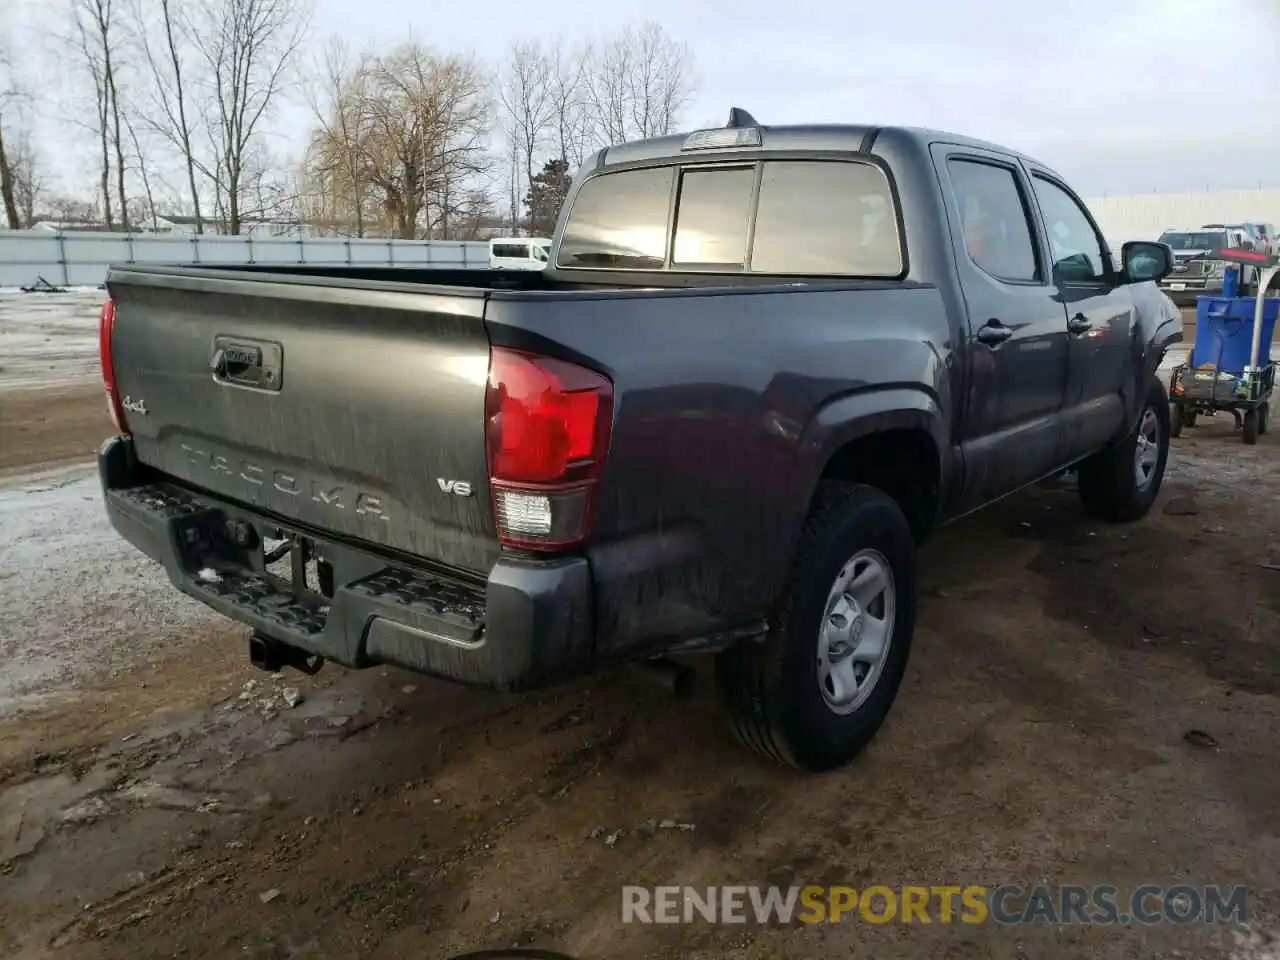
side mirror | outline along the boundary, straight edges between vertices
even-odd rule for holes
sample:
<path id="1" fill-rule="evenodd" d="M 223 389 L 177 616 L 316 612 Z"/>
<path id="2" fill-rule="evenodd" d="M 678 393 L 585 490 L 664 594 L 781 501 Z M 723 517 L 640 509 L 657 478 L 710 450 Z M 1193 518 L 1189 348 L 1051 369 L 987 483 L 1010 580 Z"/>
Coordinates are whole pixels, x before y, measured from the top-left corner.
<path id="1" fill-rule="evenodd" d="M 1122 251 L 1123 274 L 1126 282 L 1131 283 L 1151 282 L 1160 280 L 1172 272 L 1174 263 L 1172 249 L 1165 243 L 1142 241 L 1133 241 L 1123 244 Z"/>

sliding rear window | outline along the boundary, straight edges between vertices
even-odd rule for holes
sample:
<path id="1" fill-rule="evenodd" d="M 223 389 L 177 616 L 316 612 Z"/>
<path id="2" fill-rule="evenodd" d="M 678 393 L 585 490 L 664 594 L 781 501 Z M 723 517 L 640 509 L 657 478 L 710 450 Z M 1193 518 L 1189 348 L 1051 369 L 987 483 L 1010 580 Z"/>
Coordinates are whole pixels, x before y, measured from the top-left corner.
<path id="1" fill-rule="evenodd" d="M 586 182 L 576 198 L 565 227 L 557 263 L 566 268 L 740 272 L 787 275 L 896 277 L 904 270 L 897 214 L 888 180 L 880 167 L 863 161 L 825 160 L 768 160 L 759 164 L 645 169 L 599 175 Z"/>

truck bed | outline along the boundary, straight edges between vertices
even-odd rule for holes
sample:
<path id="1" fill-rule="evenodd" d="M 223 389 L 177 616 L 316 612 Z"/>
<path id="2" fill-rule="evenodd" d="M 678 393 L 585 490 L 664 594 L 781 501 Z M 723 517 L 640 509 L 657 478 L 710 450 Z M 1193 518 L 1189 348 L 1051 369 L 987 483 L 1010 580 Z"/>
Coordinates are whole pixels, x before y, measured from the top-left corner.
<path id="1" fill-rule="evenodd" d="M 560 285 L 554 276 L 463 271 L 304 269 L 299 271 L 129 267 L 112 269 L 106 285 L 117 307 L 111 351 L 134 458 L 156 477 L 198 497 L 233 504 L 292 529 L 464 580 L 482 581 L 505 553 L 497 534 L 486 449 L 486 384 L 493 349 L 527 351 L 597 371 L 613 383 L 612 437 L 586 553 L 595 579 L 600 645 L 624 648 L 644 636 L 697 636 L 721 619 L 753 621 L 786 570 L 787 558 L 764 546 L 789 540 L 802 521 L 814 465 L 798 459 L 824 453 L 803 443 L 802 431 L 823 399 L 928 377 L 950 378 L 939 361 L 950 333 L 942 295 L 929 284 L 893 282 L 750 283 L 678 288 Z M 708 583 L 707 563 L 728 572 Z M 410 274 L 448 283 L 413 283 Z M 212 370 L 220 353 L 230 368 Z M 938 402 L 920 393 L 918 407 Z"/>

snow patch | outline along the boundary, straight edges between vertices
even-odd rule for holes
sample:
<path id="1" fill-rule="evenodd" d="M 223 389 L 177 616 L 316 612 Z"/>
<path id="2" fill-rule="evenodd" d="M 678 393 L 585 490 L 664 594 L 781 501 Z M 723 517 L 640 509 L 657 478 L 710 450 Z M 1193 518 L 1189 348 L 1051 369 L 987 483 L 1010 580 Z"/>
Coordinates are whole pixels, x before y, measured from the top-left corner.
<path id="1" fill-rule="evenodd" d="M 0 485 L 0 715 L 47 700 L 52 688 L 71 686 L 89 677 L 102 679 L 134 666 L 199 630 L 226 620 L 174 589 L 159 566 L 121 539 L 108 522 L 93 466 L 84 465 L 15 478 Z"/>
<path id="2" fill-rule="evenodd" d="M 100 377 L 97 334 L 104 293 L 94 289 L 56 294 L 12 294 L 0 292 L 0 390 L 60 387 L 92 382 Z"/>

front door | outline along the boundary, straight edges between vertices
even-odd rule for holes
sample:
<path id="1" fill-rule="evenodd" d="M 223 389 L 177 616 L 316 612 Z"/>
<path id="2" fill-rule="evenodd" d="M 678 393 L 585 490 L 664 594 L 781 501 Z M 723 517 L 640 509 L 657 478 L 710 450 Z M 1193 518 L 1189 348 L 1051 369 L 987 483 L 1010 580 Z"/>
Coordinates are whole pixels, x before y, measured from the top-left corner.
<path id="1" fill-rule="evenodd" d="M 934 160 L 943 182 L 954 254 L 969 318 L 968 342 L 963 353 L 968 391 L 961 438 L 965 478 L 955 512 L 965 512 L 1035 480 L 1061 461 L 1056 422 L 1064 402 L 1067 378 L 1066 312 L 1046 266 L 1026 174 L 1015 158 L 960 145 L 935 144 Z"/>
<path id="2" fill-rule="evenodd" d="M 1063 184 L 1047 172 L 1031 168 L 1031 182 L 1045 228 L 1050 254 L 1050 268 L 1065 303 L 1067 315 L 1068 376 L 1063 423 L 1064 437 L 1072 460 L 1104 446 L 1124 429 L 1125 410 L 1134 408 L 1121 393 L 1140 381 L 1133 374 L 1134 364 L 1142 363 L 1142 345 L 1135 340 L 1135 307 L 1129 286 L 1121 283 L 1099 230 L 1081 201 Z"/>

